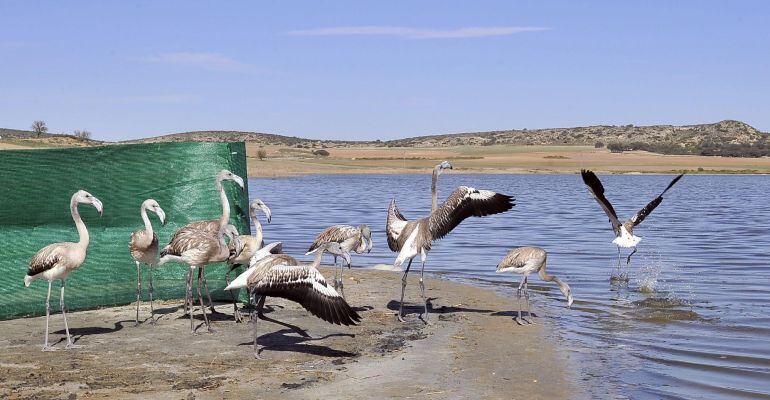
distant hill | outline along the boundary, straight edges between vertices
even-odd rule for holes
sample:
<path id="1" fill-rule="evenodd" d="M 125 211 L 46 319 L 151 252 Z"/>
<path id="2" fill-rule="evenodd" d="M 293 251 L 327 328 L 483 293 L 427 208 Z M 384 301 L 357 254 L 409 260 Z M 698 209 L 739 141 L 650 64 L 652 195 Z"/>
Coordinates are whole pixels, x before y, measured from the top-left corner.
<path id="1" fill-rule="evenodd" d="M 387 142 L 390 146 L 423 147 L 471 145 L 512 144 L 521 145 L 594 145 L 598 141 L 606 143 L 630 143 L 634 142 L 657 143 L 674 142 L 684 147 L 697 146 L 703 142 L 716 141 L 740 144 L 756 142 L 767 136 L 749 125 L 739 121 L 725 120 L 718 123 L 680 126 L 666 125 L 641 126 L 627 125 L 620 126 L 608 125 L 601 125 L 585 127 L 511 130 L 424 136 L 394 140 Z"/>
<path id="2" fill-rule="evenodd" d="M 131 141 L 130 142 L 184 141 L 246 141 L 264 145 L 315 147 L 385 146 L 390 147 L 433 147 L 509 145 L 585 145 L 609 148 L 614 151 L 643 150 L 665 154 L 694 154 L 756 157 L 770 155 L 768 135 L 743 122 L 731 120 L 724 120 L 717 123 L 681 126 L 667 125 L 640 126 L 628 125 L 600 125 L 587 127 L 510 130 L 421 136 L 387 141 L 351 141 L 317 140 L 263 133 L 231 131 L 204 131 L 181 133 Z"/>
<path id="3" fill-rule="evenodd" d="M 191 131 L 193 132 L 176 133 L 155 137 L 131 140 L 120 142 L 123 143 L 144 143 L 167 142 L 182 142 L 187 141 L 210 142 L 243 141 L 262 145 L 290 146 L 301 145 L 305 145 L 319 147 L 321 144 L 334 146 L 371 145 L 378 142 L 362 141 L 352 141 L 308 139 L 296 137 L 265 133 L 237 131 Z"/>
<path id="4" fill-rule="evenodd" d="M 42 134 L 38 137 L 36 133 L 32 131 L 0 128 L 0 144 L 4 143 L 17 145 L 23 147 L 75 147 L 90 146 L 104 144 L 102 141 L 87 139 L 66 134 L 58 134 L 46 133 Z"/>
<path id="5" fill-rule="evenodd" d="M 754 157 L 770 155 L 769 134 L 761 132 L 743 121 L 725 120 L 717 123 L 679 126 L 669 125 L 638 126 L 630 125 L 617 126 L 611 125 L 600 125 L 587 127 L 508 130 L 484 132 L 475 132 L 422 136 L 386 141 L 357 141 L 319 140 L 257 132 L 229 131 L 200 131 L 177 133 L 155 137 L 126 141 L 120 143 L 139 143 L 193 141 L 244 141 L 262 145 L 315 148 L 322 147 L 354 147 L 358 146 L 411 147 L 486 146 L 495 145 L 584 145 L 608 148 L 613 151 L 642 150 L 665 154 L 691 154 Z M 0 129 L 0 136 L 21 139 L 34 137 L 34 132 L 5 129 Z M 80 145 L 97 144 L 103 143 L 67 136 L 75 140 L 81 141 Z M 63 135 L 45 135 L 51 141 L 54 137 Z"/>

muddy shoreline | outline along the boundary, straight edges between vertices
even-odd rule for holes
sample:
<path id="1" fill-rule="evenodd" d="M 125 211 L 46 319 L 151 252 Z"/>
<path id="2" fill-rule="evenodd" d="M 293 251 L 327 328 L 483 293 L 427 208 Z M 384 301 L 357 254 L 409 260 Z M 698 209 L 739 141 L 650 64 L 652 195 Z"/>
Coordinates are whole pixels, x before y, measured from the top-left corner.
<path id="1" fill-rule="evenodd" d="M 399 272 L 357 269 L 345 273 L 346 294 L 350 304 L 358 309 L 364 320 L 358 327 L 333 326 L 313 317 L 295 304 L 270 297 L 266 317 L 304 329 L 309 339 L 284 325 L 262 320 L 258 324 L 263 360 L 254 360 L 251 345 L 253 325 L 232 322 L 232 305 L 218 304 L 214 322 L 216 333 L 192 335 L 177 301 L 156 303 L 160 318 L 156 325 L 146 323 L 134 328 L 132 305 L 71 313 L 67 319 L 79 349 L 64 350 L 62 316 L 56 312 L 51 319 L 52 339 L 59 351 L 42 353 L 44 317 L 2 321 L 0 344 L 0 397 L 12 399 L 30 398 L 53 399 L 160 398 L 164 399 L 277 398 L 459 398 L 578 398 L 574 376 L 570 376 L 569 360 L 545 338 L 550 326 L 536 317 L 537 325 L 519 326 L 512 320 L 513 302 L 492 291 L 438 279 L 428 279 L 426 294 L 431 300 L 430 326 L 417 319 L 422 310 L 416 278 L 407 289 L 407 323 L 399 323 L 395 317 L 400 286 Z M 143 304 L 141 316 L 148 317 L 149 307 Z"/>

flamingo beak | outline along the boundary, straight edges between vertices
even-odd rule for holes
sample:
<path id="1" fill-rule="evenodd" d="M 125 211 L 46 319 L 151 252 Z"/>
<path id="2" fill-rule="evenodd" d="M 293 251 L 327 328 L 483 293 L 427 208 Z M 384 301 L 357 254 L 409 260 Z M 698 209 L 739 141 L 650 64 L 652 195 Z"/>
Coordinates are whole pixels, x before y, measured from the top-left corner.
<path id="1" fill-rule="evenodd" d="M 103 205 L 101 201 L 95 197 L 93 197 L 92 204 L 96 209 L 99 212 L 100 218 L 103 214 Z"/>
<path id="2" fill-rule="evenodd" d="M 235 175 L 233 173 L 233 181 L 237 183 L 243 191 L 245 188 L 244 181 L 242 180 L 244 179 L 237 175 Z"/>
<path id="3" fill-rule="evenodd" d="M 351 260 L 349 252 L 343 251 L 341 255 L 341 256 L 345 261 L 346 262 L 349 269 L 351 268 Z"/>
<path id="4" fill-rule="evenodd" d="M 268 207 L 264 204 L 263 203 L 260 207 L 261 209 L 265 214 L 267 218 L 267 222 L 270 223 L 271 221 L 272 214 L 270 208 Z"/>
<path id="5" fill-rule="evenodd" d="M 165 212 L 161 209 L 163 208 L 158 207 L 156 211 L 156 213 L 162 224 L 164 227 L 166 224 L 166 217 Z"/>

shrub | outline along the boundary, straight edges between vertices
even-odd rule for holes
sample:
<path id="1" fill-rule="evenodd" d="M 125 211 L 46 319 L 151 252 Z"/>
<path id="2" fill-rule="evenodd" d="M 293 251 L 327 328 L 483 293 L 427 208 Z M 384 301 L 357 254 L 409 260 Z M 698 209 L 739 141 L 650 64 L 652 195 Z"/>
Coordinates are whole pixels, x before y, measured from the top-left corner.
<path id="1" fill-rule="evenodd" d="M 267 158 L 267 154 L 266 150 L 262 149 L 259 149 L 257 152 L 257 156 L 259 160 L 264 160 Z"/>
<path id="2" fill-rule="evenodd" d="M 621 153 L 626 150 L 626 148 L 623 144 L 619 143 L 611 143 L 607 145 L 607 149 L 608 149 L 613 153 Z"/>
<path id="3" fill-rule="evenodd" d="M 326 157 L 330 155 L 329 151 L 321 149 L 317 150 L 314 150 L 312 154 L 318 156 Z"/>
<path id="4" fill-rule="evenodd" d="M 604 148 L 605 146 L 605 144 L 603 142 L 599 141 L 598 140 L 595 144 L 595 148 Z"/>
<path id="5" fill-rule="evenodd" d="M 73 136 L 83 139 L 90 139 L 92 135 L 90 131 L 84 130 L 76 130 L 73 132 Z"/>

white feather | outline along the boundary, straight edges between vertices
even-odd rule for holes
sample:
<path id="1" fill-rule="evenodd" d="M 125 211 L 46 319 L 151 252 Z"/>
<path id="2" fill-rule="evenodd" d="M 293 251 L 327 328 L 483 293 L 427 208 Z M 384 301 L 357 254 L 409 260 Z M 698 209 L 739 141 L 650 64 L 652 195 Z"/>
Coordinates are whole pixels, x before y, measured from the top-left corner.
<path id="1" fill-rule="evenodd" d="M 624 226 L 620 226 L 621 235 L 617 237 L 612 242 L 618 246 L 626 248 L 635 247 L 641 240 L 641 238 L 629 233 Z"/>
<path id="2" fill-rule="evenodd" d="M 248 284 L 248 280 L 252 273 L 257 269 L 259 261 L 271 254 L 270 250 L 279 245 L 283 242 L 274 242 L 265 246 L 256 252 L 255 252 L 250 261 L 250 267 L 248 268 L 231 282 L 224 290 L 230 290 L 246 288 Z"/>
<path id="3" fill-rule="evenodd" d="M 418 229 L 414 229 L 410 235 L 405 242 L 394 264 L 395 266 L 400 267 L 405 261 L 414 257 L 418 254 L 416 246 L 416 238 L 418 233 Z"/>
<path id="4" fill-rule="evenodd" d="M 246 288 L 247 286 L 248 280 L 250 276 L 256 268 L 256 266 L 249 268 L 245 271 L 236 277 L 224 290 L 230 290 Z"/>
<path id="5" fill-rule="evenodd" d="M 479 190 L 478 193 L 474 192 L 470 194 L 470 198 L 474 200 L 485 200 L 493 197 L 496 193 L 492 191 L 488 190 Z M 468 188 L 472 191 L 475 190 L 472 188 Z"/>

